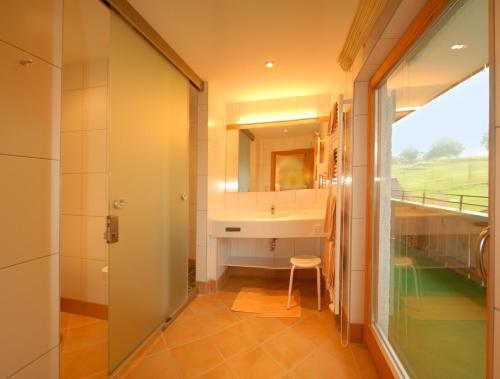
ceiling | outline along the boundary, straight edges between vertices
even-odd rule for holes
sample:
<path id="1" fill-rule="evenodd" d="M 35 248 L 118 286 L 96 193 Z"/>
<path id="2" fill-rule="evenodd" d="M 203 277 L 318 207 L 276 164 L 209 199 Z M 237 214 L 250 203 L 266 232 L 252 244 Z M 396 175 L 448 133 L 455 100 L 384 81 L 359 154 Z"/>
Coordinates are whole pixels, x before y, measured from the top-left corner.
<path id="1" fill-rule="evenodd" d="M 216 89 L 221 100 L 226 103 L 326 93 L 338 94 L 344 90 L 345 74 L 338 65 L 337 61 L 359 0 L 200 0 L 128 0 L 142 15 L 195 71 L 203 79 L 208 81 L 211 90 Z M 269 69 L 264 66 L 267 60 L 275 61 L 275 67 Z"/>

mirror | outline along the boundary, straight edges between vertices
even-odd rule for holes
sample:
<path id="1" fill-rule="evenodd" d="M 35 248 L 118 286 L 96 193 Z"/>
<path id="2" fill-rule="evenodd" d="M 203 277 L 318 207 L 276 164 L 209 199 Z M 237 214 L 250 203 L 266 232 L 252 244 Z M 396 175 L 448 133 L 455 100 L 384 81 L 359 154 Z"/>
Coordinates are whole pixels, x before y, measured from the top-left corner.
<path id="1" fill-rule="evenodd" d="M 328 122 L 321 118 L 262 123 L 254 124 L 228 125 L 227 136 L 227 149 L 226 180 L 228 192 L 262 192 L 322 188 L 327 176 L 328 167 L 326 162 L 328 154 L 327 134 Z"/>

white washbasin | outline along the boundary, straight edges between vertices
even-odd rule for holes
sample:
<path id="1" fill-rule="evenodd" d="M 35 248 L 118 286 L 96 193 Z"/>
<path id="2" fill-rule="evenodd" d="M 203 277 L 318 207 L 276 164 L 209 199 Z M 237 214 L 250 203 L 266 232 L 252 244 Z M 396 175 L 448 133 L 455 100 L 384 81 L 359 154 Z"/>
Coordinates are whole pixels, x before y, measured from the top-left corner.
<path id="1" fill-rule="evenodd" d="M 215 215 L 210 218 L 211 226 L 211 235 L 215 237 L 232 238 L 285 238 L 320 237 L 324 235 L 323 230 L 324 212 L 278 212 L 273 215 L 269 212 L 243 212 L 241 213 L 223 213 Z"/>

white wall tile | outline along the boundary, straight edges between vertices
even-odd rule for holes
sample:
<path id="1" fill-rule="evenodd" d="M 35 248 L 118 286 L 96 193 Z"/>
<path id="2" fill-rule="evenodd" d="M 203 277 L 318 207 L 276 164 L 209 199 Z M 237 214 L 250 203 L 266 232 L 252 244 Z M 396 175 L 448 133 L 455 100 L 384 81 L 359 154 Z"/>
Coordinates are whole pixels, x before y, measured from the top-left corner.
<path id="1" fill-rule="evenodd" d="M 352 218 L 364 218 L 366 215 L 366 209 L 367 187 L 366 182 L 367 168 L 363 166 L 359 166 L 357 167 L 353 167 L 352 195 L 353 202 L 352 203 Z"/>
<path id="2" fill-rule="evenodd" d="M 257 206 L 260 206 L 269 207 L 276 204 L 276 192 L 257 192 Z"/>
<path id="3" fill-rule="evenodd" d="M 359 219 L 352 219 L 352 235 L 351 239 L 352 243 L 351 250 L 351 270 L 365 270 L 366 244 L 366 231 L 365 229 L 366 225 L 364 217 Z"/>
<path id="4" fill-rule="evenodd" d="M 295 194 L 296 194 L 296 204 L 298 205 L 311 204 L 316 202 L 316 190 L 314 189 L 306 189 L 302 190 L 297 190 Z"/>
<path id="5" fill-rule="evenodd" d="M 67 214 L 78 215 L 82 214 L 82 189 L 83 183 L 81 174 L 62 174 L 61 193 L 61 214 Z"/>
<path id="6" fill-rule="evenodd" d="M 197 224 L 196 228 L 197 232 L 197 245 L 200 246 L 206 246 L 207 244 L 207 211 L 197 211 Z M 197 258 L 198 260 L 198 255 Z"/>
<path id="7" fill-rule="evenodd" d="M 0 41 L 0 55 L 2 59 L 0 63 L 0 82 L 2 86 L 2 113 L 2 126 L 0 130 L 0 153 L 54 159 L 59 159 L 60 135 L 61 77 L 61 70 L 37 58 L 4 43 Z M 30 59 L 34 60 L 30 66 L 23 66 L 18 62 Z"/>
<path id="8" fill-rule="evenodd" d="M 42 58 L 47 61 L 57 66 L 61 67 L 62 57 L 62 20 L 63 0 L 28 0 L 21 2 L 4 0 L 2 3 L 2 9 L 0 13 L 0 39 Z"/>
<path id="9" fill-rule="evenodd" d="M 107 245 L 104 237 L 106 230 L 106 218 L 102 216 L 98 217 L 84 216 L 81 218 L 82 226 L 82 250 L 81 257 L 88 259 L 106 261 L 107 259 Z"/>
<path id="10" fill-rule="evenodd" d="M 88 260 L 82 260 L 82 272 L 83 276 L 82 287 L 82 300 L 94 303 L 103 304 L 107 304 L 107 295 L 106 274 L 102 272 L 102 268 L 107 264 L 104 261 Z"/>
<path id="11" fill-rule="evenodd" d="M 62 116 L 61 131 L 79 131 L 83 129 L 83 91 L 81 90 L 63 91 L 62 98 L 62 110 L 61 112 Z"/>
<path id="12" fill-rule="evenodd" d="M 107 171 L 107 134 L 106 130 L 91 130 L 83 133 L 83 171 L 89 173 L 102 173 Z"/>
<path id="13" fill-rule="evenodd" d="M 330 114 L 331 108 L 331 98 L 330 94 L 321 94 L 323 95 L 318 95 L 318 115 L 321 116 L 327 116 Z"/>
<path id="14" fill-rule="evenodd" d="M 8 377 L 16 371 L 59 344 L 59 255 L 52 255 L 21 264 L 13 266 L 0 270 L 0 303 L 2 307 L 0 314 L 0 323 L 5 326 L 0 334 L 0 378 Z"/>
<path id="15" fill-rule="evenodd" d="M 350 309 L 349 318 L 351 323 L 356 323 L 360 324 L 364 322 L 364 300 L 365 278 L 365 271 L 351 271 L 351 286 L 350 305 Z"/>
<path id="16" fill-rule="evenodd" d="M 61 135 L 61 167 L 62 173 L 78 173 L 82 172 L 82 132 L 63 132 Z"/>
<path id="17" fill-rule="evenodd" d="M 201 139 L 205 140 L 208 139 L 208 105 L 200 105 L 198 108 L 198 114 L 197 121 L 198 119 L 197 131 L 197 135 L 199 140 Z"/>
<path id="18" fill-rule="evenodd" d="M 82 176 L 83 187 L 82 196 L 82 210 L 83 214 L 93 216 L 105 216 L 107 213 L 107 205 L 106 174 L 87 174 Z"/>
<path id="19" fill-rule="evenodd" d="M 81 264 L 82 260 L 79 258 L 62 256 L 60 257 L 61 269 L 61 276 L 60 291 L 61 297 L 69 298 L 74 299 L 81 299 L 82 291 L 81 292 L 82 286 L 82 269 Z"/>
<path id="20" fill-rule="evenodd" d="M 56 347 L 40 357 L 30 364 L 19 371 L 10 378 L 13 379 L 31 379 L 35 378 L 54 379 L 59 379 L 59 356 L 60 354 L 59 347 Z"/>
<path id="21" fill-rule="evenodd" d="M 87 88 L 83 90 L 83 129 L 89 130 L 102 129 L 106 129 L 107 124 L 107 87 L 96 87 L 94 88 Z"/>
<path id="22" fill-rule="evenodd" d="M 361 115 L 368 115 L 368 82 L 354 82 L 354 99 L 353 103 L 354 111 L 354 116 Z"/>
<path id="23" fill-rule="evenodd" d="M 276 249 L 274 253 L 274 256 L 278 258 L 288 258 L 293 256 L 296 255 L 295 247 L 295 243 L 294 239 L 290 238 L 281 238 L 276 240 Z M 269 256 L 270 252 L 268 250 L 264 253 Z"/>
<path id="24" fill-rule="evenodd" d="M 198 175 L 207 176 L 208 174 L 208 141 L 206 140 L 199 140 L 198 143 L 197 159 Z"/>
<path id="25" fill-rule="evenodd" d="M 237 209 L 238 203 L 238 193 L 236 192 L 226 192 L 225 197 L 225 208 L 229 210 Z"/>
<path id="26" fill-rule="evenodd" d="M 197 182 L 197 209 L 200 210 L 208 210 L 208 176 L 199 176 Z"/>
<path id="27" fill-rule="evenodd" d="M 316 238 L 298 238 L 296 239 L 295 240 L 295 254 L 293 255 L 314 255 L 316 252 Z"/>
<path id="28" fill-rule="evenodd" d="M 83 89 L 83 63 L 75 63 L 71 64 L 64 65 L 62 72 L 63 83 L 63 91 L 66 91 L 78 89 Z"/>
<path id="29" fill-rule="evenodd" d="M 288 115 L 296 115 L 298 112 L 298 98 L 296 97 L 292 97 L 290 98 L 284 98 L 278 99 L 278 113 L 282 116 L 284 117 Z"/>
<path id="30" fill-rule="evenodd" d="M 353 166 L 367 166 L 368 144 L 368 115 L 359 115 L 354 117 L 353 138 L 353 144 L 352 148 L 353 152 Z"/>
<path id="31" fill-rule="evenodd" d="M 257 194 L 254 192 L 240 192 L 242 193 L 238 193 L 238 209 L 247 210 L 251 210 L 256 208 L 257 202 Z"/>
<path id="32" fill-rule="evenodd" d="M 317 113 L 318 109 L 318 98 L 315 94 L 310 96 L 302 96 L 298 97 L 298 114 L 303 115 L 312 114 Z"/>
<path id="33" fill-rule="evenodd" d="M 227 123 L 230 124 L 234 124 L 238 122 L 240 115 L 239 108 L 239 104 L 237 103 L 231 103 L 226 105 L 226 115 Z"/>
<path id="34" fill-rule="evenodd" d="M 204 245 L 197 245 L 196 248 L 196 281 L 206 281 L 207 279 L 207 251 L 206 240 Z M 197 237 L 198 239 L 199 232 L 198 230 L 197 233 Z"/>
<path id="35" fill-rule="evenodd" d="M 251 257 L 255 256 L 256 252 L 256 239 L 237 239 L 237 256 L 244 256 Z"/>
<path id="36" fill-rule="evenodd" d="M 3 216 L 0 222 L 0 238 L 2 242 L 0 258 L 0 268 L 38 257 L 58 252 L 59 248 L 59 165 L 57 161 L 19 157 L 0 156 L 0 208 Z"/>
<path id="37" fill-rule="evenodd" d="M 61 255 L 71 257 L 75 257 L 80 258 L 82 255 L 82 239 L 83 217 L 78 215 L 61 215 L 60 240 L 61 247 L 60 250 Z"/>
<path id="38" fill-rule="evenodd" d="M 101 59 L 84 63 L 83 72 L 83 84 L 84 88 L 94 87 L 101 86 L 107 86 L 108 82 L 108 63 L 107 59 Z"/>
<path id="39" fill-rule="evenodd" d="M 290 206 L 291 205 L 295 205 L 296 191 L 278 191 L 280 192 L 276 192 L 276 204 L 280 206 L 286 205 Z"/>

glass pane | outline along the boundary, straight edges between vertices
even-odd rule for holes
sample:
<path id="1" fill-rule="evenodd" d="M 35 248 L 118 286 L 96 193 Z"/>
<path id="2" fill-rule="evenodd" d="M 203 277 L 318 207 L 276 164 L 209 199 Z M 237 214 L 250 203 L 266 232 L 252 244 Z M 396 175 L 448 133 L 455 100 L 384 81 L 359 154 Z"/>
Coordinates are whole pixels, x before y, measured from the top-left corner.
<path id="1" fill-rule="evenodd" d="M 111 372 L 187 299 L 187 203 L 186 199 L 188 170 L 188 82 L 162 56 L 119 16 L 113 13 L 111 20 L 111 35 L 109 79 L 109 215 L 119 217 L 119 241 L 109 245 L 109 355 Z"/>
<path id="2" fill-rule="evenodd" d="M 488 224 L 488 185 L 489 71 L 486 65 L 488 61 L 488 5 L 486 0 L 454 1 L 453 3 L 406 55 L 376 91 L 377 143 L 375 241 L 376 249 L 374 263 L 373 322 L 411 378 L 485 378 L 486 348 L 486 289 L 476 267 L 478 235 Z"/>

